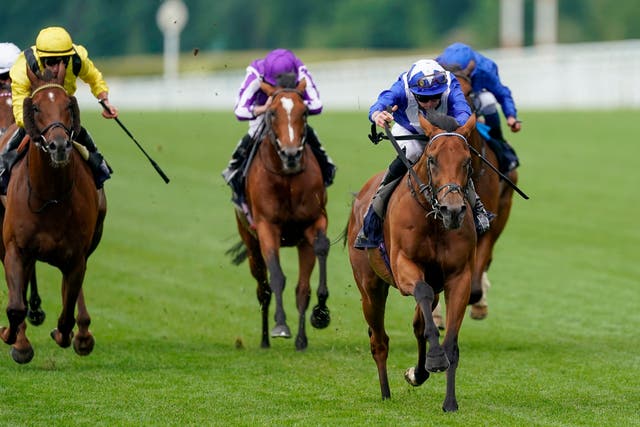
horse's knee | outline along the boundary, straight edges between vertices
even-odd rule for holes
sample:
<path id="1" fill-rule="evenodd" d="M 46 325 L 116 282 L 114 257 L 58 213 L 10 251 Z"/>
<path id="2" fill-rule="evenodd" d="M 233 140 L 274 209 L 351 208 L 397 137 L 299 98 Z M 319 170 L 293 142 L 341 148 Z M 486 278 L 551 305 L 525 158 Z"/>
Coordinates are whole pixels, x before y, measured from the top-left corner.
<path id="1" fill-rule="evenodd" d="M 315 254 L 319 257 L 323 256 L 325 257 L 328 255 L 330 244 L 329 240 L 323 232 L 319 231 L 314 242 L 314 250 Z"/>

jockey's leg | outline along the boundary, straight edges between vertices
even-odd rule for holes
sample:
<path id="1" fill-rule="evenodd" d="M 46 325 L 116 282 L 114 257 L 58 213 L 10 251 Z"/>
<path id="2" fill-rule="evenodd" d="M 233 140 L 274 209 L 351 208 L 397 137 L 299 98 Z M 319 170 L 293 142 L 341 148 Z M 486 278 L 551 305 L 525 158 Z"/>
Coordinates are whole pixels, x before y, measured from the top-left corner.
<path id="1" fill-rule="evenodd" d="M 467 196 L 473 209 L 475 227 L 478 235 L 481 235 L 490 229 L 490 222 L 496 215 L 487 211 L 476 191 L 472 180 L 469 180 L 469 183 L 466 189 Z"/>
<path id="2" fill-rule="evenodd" d="M 6 192 L 9 180 L 11 169 L 16 161 L 18 156 L 17 150 L 22 140 L 26 134 L 25 128 L 18 127 L 5 146 L 0 155 L 0 194 L 6 195 Z"/>
<path id="3" fill-rule="evenodd" d="M 244 180 L 242 170 L 253 143 L 253 139 L 249 134 L 245 134 L 236 146 L 231 159 L 222 174 L 225 181 L 232 189 L 232 200 L 239 208 L 244 198 L 244 188 L 243 190 Z"/>
<path id="4" fill-rule="evenodd" d="M 87 161 L 93 173 L 97 189 L 102 189 L 104 181 L 110 178 L 112 170 L 105 160 L 101 153 L 98 150 L 91 136 L 83 126 L 78 134 L 75 138 L 75 141 L 87 148 L 89 155 Z"/>
<path id="5" fill-rule="evenodd" d="M 322 173 L 324 185 L 327 187 L 331 185 L 335 177 L 336 167 L 331 158 L 327 154 L 320 142 L 314 129 L 307 125 L 306 134 L 306 140 L 315 156 L 319 164 Z"/>
<path id="6" fill-rule="evenodd" d="M 500 141 L 504 141 L 503 133 L 502 133 L 497 100 L 491 92 L 483 91 L 478 93 L 474 99 L 474 103 L 476 108 L 477 114 L 483 116 L 486 124 L 490 127 L 489 133 L 491 137 Z"/>
<path id="7" fill-rule="evenodd" d="M 389 166 L 368 208 L 363 220 L 363 226 L 358 234 L 354 243 L 354 247 L 358 249 L 373 248 L 377 247 L 380 242 L 380 236 L 373 236 L 377 234 L 381 235 L 381 225 L 389 198 L 398 183 L 407 171 L 406 166 L 400 158 L 396 157 Z"/>

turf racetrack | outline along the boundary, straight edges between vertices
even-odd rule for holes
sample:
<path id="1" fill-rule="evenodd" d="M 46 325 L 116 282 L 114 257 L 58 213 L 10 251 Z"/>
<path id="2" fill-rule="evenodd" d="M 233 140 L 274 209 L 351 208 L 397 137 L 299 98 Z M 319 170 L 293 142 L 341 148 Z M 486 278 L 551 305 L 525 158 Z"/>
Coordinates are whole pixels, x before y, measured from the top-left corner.
<path id="1" fill-rule="evenodd" d="M 640 307 L 638 247 L 640 242 L 638 172 L 640 122 L 637 111 L 594 113 L 522 113 L 523 131 L 507 136 L 521 157 L 519 186 L 532 197 L 530 201 L 516 197 L 509 224 L 497 246 L 491 271 L 490 316 L 482 322 L 466 317 L 461 330 L 457 392 L 460 411 L 451 415 L 441 411 L 446 376 L 435 374 L 420 388 L 412 388 L 403 380 L 403 371 L 416 362 L 416 346 L 411 327 L 414 302 L 391 289 L 386 321 L 391 346 L 388 364 L 392 400 L 382 402 L 357 289 L 353 280 L 346 251 L 339 242 L 331 247 L 328 269 L 332 323 L 325 331 L 308 327 L 309 349 L 296 353 L 293 340 L 272 340 L 271 350 L 260 350 L 260 313 L 248 265 L 232 266 L 223 252 L 238 240 L 228 190 L 220 176 L 236 143 L 247 128 L 229 113 L 150 113 L 122 111 L 122 121 L 172 180 L 167 186 L 115 122 L 100 119 L 98 112 L 83 112 L 83 121 L 116 173 L 106 184 L 109 206 L 103 240 L 90 262 L 84 288 L 97 346 L 89 357 L 79 357 L 70 349 L 59 349 L 49 336 L 60 310 L 60 274 L 46 264 L 37 264 L 47 321 L 40 328 L 29 326 L 27 332 L 36 352 L 33 361 L 24 367 L 12 362 L 6 344 L 0 356 L 0 425 L 328 425 L 487 425 L 619 426 L 640 424 Z M 309 119 L 339 168 L 335 184 L 329 190 L 329 237 L 334 241 L 346 224 L 352 195 L 371 174 L 386 167 L 394 152 L 387 142 L 374 147 L 365 136 L 370 128 L 364 111 L 353 113 L 328 113 Z M 297 270 L 294 249 L 283 250 L 283 267 L 288 279 L 284 302 L 293 334 L 297 330 L 294 292 Z M 0 291 L 0 307 L 7 307 L 7 293 L 4 284 Z M 315 305 L 316 268 L 311 304 Z M 8 324 L 3 313 L 0 324 Z"/>

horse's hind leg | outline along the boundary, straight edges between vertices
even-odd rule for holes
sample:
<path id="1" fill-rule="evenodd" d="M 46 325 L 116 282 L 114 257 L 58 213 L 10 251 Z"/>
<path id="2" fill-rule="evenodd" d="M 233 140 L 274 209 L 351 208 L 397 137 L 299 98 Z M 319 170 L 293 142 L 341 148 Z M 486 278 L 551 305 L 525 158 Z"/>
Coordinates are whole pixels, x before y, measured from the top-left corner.
<path id="1" fill-rule="evenodd" d="M 46 315 L 44 311 L 41 307 L 41 299 L 39 295 L 37 282 L 36 271 L 35 267 L 34 267 L 29 284 L 30 291 L 30 295 L 29 299 L 27 317 L 30 323 L 35 326 L 39 326 L 45 321 Z"/>
<path id="2" fill-rule="evenodd" d="M 313 307 L 310 322 L 313 327 L 319 329 L 326 328 L 330 322 L 330 312 L 326 304 L 329 294 L 327 283 L 327 259 L 329 251 L 330 243 L 324 232 L 319 230 L 314 242 L 314 251 L 319 263 L 319 285 L 317 291 L 318 304 Z"/>
<path id="3" fill-rule="evenodd" d="M 82 289 L 81 289 L 78 296 L 77 304 L 78 312 L 76 322 L 78 326 L 78 332 L 73 341 L 73 346 L 76 353 L 82 356 L 90 354 L 94 348 L 95 340 L 93 336 L 89 330 L 89 326 L 91 322 L 90 316 L 87 310 Z"/>

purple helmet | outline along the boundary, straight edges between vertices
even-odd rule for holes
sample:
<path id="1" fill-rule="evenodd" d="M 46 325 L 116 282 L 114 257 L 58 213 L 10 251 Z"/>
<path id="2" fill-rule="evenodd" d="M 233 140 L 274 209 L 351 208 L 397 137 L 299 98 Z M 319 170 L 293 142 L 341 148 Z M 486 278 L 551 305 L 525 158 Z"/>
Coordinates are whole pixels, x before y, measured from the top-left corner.
<path id="1" fill-rule="evenodd" d="M 297 77 L 297 67 L 295 55 L 290 51 L 286 49 L 275 49 L 266 56 L 264 60 L 264 68 L 263 77 L 264 81 L 274 86 L 277 86 L 277 80 L 279 75 L 290 73 L 295 73 Z"/>

